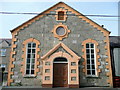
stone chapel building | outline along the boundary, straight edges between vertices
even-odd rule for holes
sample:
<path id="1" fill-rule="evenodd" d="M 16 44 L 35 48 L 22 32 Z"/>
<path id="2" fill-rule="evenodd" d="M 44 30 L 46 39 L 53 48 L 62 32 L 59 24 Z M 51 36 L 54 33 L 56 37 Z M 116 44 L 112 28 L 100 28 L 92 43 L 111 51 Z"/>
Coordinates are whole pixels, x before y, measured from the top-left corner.
<path id="1" fill-rule="evenodd" d="M 110 56 L 109 36 L 110 32 L 96 23 L 85 16 L 76 10 L 66 4 L 62 2 L 60 2 L 55 5 L 44 11 L 38 15 L 26 22 L 11 31 L 12 35 L 12 42 L 10 60 L 8 74 L 8 86 L 19 86 L 17 85 L 25 86 L 32 86 L 53 87 L 67 87 L 71 88 L 88 87 L 113 87 L 111 63 Z"/>

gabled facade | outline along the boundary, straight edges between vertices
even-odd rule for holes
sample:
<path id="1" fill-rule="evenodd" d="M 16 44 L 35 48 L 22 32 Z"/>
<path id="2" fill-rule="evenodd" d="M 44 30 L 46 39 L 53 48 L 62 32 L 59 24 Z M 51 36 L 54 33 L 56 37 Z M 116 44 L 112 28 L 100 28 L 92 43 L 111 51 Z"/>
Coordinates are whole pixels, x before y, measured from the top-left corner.
<path id="1" fill-rule="evenodd" d="M 110 32 L 86 17 L 82 14 L 75 10 L 73 8 L 62 2 L 57 3 L 57 4 L 43 12 L 11 31 L 12 35 L 12 42 L 10 62 L 9 67 L 8 86 L 13 85 L 33 86 L 54 87 L 77 87 L 75 88 L 82 87 L 112 87 L 113 83 L 112 82 L 112 75 L 110 55 L 109 38 L 109 36 Z"/>
<path id="2" fill-rule="evenodd" d="M 0 42 L 0 73 L 1 71 L 0 78 L 0 82 L 1 80 L 0 84 L 3 85 L 1 84 L 6 85 L 7 85 L 7 80 L 8 70 L 9 60 L 10 62 L 9 58 L 10 60 L 10 55 L 11 43 L 11 39 L 2 39 L 1 37 Z M 3 77 L 4 77 L 4 78 L 3 79 Z"/>
<path id="3" fill-rule="evenodd" d="M 10 56 L 11 40 L 12 39 L 0 39 L 0 65 L 1 69 L 3 66 L 5 68 L 5 72 L 8 72 L 8 67 Z"/>

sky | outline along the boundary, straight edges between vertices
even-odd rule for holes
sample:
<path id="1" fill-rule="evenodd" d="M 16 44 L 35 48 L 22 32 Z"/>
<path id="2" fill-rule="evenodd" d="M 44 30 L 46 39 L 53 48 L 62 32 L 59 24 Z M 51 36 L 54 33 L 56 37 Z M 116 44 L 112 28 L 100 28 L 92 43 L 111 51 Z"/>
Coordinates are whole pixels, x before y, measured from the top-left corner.
<path id="1" fill-rule="evenodd" d="M 76 10 L 85 15 L 111 15 L 118 16 L 118 2 L 116 1 L 112 1 L 104 2 L 105 0 L 101 2 L 101 1 L 98 0 L 97 2 L 93 1 L 87 1 L 83 2 L 82 0 L 80 1 L 72 0 L 68 0 L 64 1 L 65 0 L 59 0 L 64 2 Z M 5 0 L 1 1 L 0 2 L 0 12 L 11 12 L 28 13 L 40 13 L 45 10 L 57 3 L 60 2 L 52 0 L 49 2 L 45 0 L 41 0 L 41 1 L 34 0 L 34 2 L 31 0 L 25 2 L 25 0 L 18 1 L 10 0 L 9 2 Z M 10 38 L 12 37 L 10 31 L 11 30 L 12 30 L 23 23 L 37 15 L 33 15 L 13 14 L 9 15 L 7 14 L 0 14 L 0 38 Z M 89 18 L 94 21 L 100 25 L 104 25 L 104 28 L 111 32 L 110 36 L 117 36 L 118 34 L 118 18 L 116 17 L 94 17 L 86 16 Z"/>

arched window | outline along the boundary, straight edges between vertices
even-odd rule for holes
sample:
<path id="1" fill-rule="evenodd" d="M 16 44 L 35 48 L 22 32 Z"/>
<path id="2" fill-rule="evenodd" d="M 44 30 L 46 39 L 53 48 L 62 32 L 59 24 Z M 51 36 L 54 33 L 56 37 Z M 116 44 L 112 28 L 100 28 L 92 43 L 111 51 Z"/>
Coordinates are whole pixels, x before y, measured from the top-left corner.
<path id="1" fill-rule="evenodd" d="M 64 12 L 63 11 L 59 11 L 58 14 L 58 20 L 64 20 Z"/>
<path id="2" fill-rule="evenodd" d="M 21 70 L 19 71 L 21 71 L 23 76 L 25 77 L 29 76 L 27 77 L 33 77 L 37 75 L 37 71 L 38 73 L 40 69 L 38 67 L 39 63 L 40 64 L 39 60 L 40 56 L 38 53 L 40 52 L 40 47 L 39 49 L 40 42 L 37 40 L 33 38 L 30 38 L 28 39 L 23 42 L 23 46 L 22 50 L 23 52 L 22 57 L 23 61 L 21 63 Z"/>
<path id="3" fill-rule="evenodd" d="M 83 72 L 85 72 L 86 76 L 91 77 L 98 77 L 98 76 L 101 71 L 102 70 L 98 67 L 100 64 L 100 62 L 98 60 L 100 57 L 98 53 L 99 53 L 98 45 L 99 45 L 97 41 L 90 39 L 88 39 L 82 42 L 83 47 L 82 52 L 85 53 L 81 56 L 84 58 L 83 65 L 84 65 Z"/>
<path id="4" fill-rule="evenodd" d="M 88 76 L 91 75 L 89 76 L 96 75 L 96 63 L 95 65 L 96 59 L 95 46 L 93 43 L 87 43 L 86 46 L 86 58 L 87 62 L 86 60 L 87 64 L 86 67 L 87 65 L 87 74 Z"/>
<path id="5" fill-rule="evenodd" d="M 26 55 L 27 53 L 26 58 L 26 75 L 30 75 L 34 74 L 35 66 L 35 60 L 36 56 L 35 58 L 36 54 L 36 43 L 35 43 L 31 42 L 33 43 L 28 43 L 27 46 L 26 50 L 27 48 L 26 52 L 27 51 Z"/>

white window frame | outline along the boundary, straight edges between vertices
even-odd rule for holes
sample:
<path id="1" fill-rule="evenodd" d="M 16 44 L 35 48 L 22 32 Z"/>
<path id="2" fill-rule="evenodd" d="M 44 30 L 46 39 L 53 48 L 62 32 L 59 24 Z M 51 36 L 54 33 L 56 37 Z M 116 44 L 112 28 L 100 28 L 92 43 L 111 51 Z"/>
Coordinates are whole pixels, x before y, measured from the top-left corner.
<path id="1" fill-rule="evenodd" d="M 88 70 L 91 70 L 90 71 L 91 73 L 91 74 L 87 74 L 87 78 L 88 77 L 97 77 L 96 62 L 96 48 L 95 47 L 96 47 L 94 43 L 85 43 L 87 44 L 85 45 L 89 44 L 89 47 L 88 49 L 86 46 L 86 51 L 89 50 L 89 52 L 90 58 L 89 56 L 90 62 L 90 69 L 89 69 L 88 69 L 87 64 L 88 66 L 87 62 L 88 58 L 87 60 L 87 51 L 86 54 L 86 74 Z M 94 63 L 95 69 L 92 69 L 92 65 L 93 65 L 92 62 L 91 54 L 92 56 L 91 50 L 93 50 L 94 49 Z M 95 70 L 95 75 L 92 74 L 92 71 L 93 70 Z M 90 46 L 92 44 L 94 45 L 94 48 L 92 48 Z"/>
<path id="2" fill-rule="evenodd" d="M 27 63 L 28 65 L 27 60 L 28 58 L 27 57 L 29 53 L 28 53 L 28 44 L 31 44 L 32 45 L 37 43 L 32 42 L 28 42 L 30 43 L 27 43 L 26 48 L 26 60 L 25 71 L 25 76 L 34 76 L 35 73 L 35 65 L 36 61 L 35 63 L 36 59 L 36 46 L 33 48 L 34 47 L 29 48 L 30 49 L 31 49 L 30 57 L 32 54 L 35 54 L 35 56 L 34 61 L 35 59 L 34 64 L 34 73 L 32 74 L 31 75 L 31 70 L 33 70 L 31 66 L 33 64 L 31 63 L 33 58 L 30 58 L 30 63 L 29 74 L 26 73 L 27 69 L 28 71 L 27 67 Z M 35 53 L 32 53 L 32 49 L 35 49 Z"/>
<path id="3" fill-rule="evenodd" d="M 1 68 L 5 68 L 7 66 L 5 64 L 1 64 L 0 66 Z"/>
<path id="4" fill-rule="evenodd" d="M 6 56 L 6 49 L 2 49 L 0 50 L 1 52 L 1 56 Z"/>

